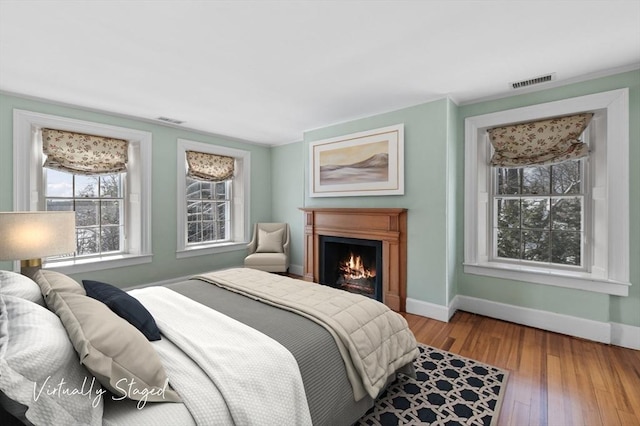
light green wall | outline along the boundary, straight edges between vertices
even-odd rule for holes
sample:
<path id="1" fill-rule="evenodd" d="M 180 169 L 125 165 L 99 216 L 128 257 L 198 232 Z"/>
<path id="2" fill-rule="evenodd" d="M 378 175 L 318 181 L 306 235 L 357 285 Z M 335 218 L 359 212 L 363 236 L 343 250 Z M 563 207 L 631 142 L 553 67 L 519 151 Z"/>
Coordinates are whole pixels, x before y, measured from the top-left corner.
<path id="1" fill-rule="evenodd" d="M 274 161 L 274 181 L 282 182 L 287 190 L 273 190 L 274 220 L 281 220 L 275 209 L 286 204 L 290 209 L 301 207 L 298 201 L 299 182 L 303 182 L 304 195 L 302 199 L 304 207 L 391 207 L 408 209 L 408 297 L 445 306 L 447 299 L 447 281 L 452 273 L 447 268 L 446 248 L 448 239 L 447 228 L 447 180 L 443 178 L 447 172 L 447 162 L 450 101 L 443 99 L 434 102 L 307 132 L 302 143 L 283 146 L 273 148 L 273 159 L 283 159 L 287 164 Z M 308 169 L 309 142 L 392 125 L 404 123 L 405 145 L 405 195 L 399 196 L 313 198 L 309 196 Z M 301 244 L 303 240 L 302 213 L 289 213 L 289 218 L 293 221 L 292 230 L 293 238 Z M 294 255 L 294 263 L 302 264 L 302 246 Z M 451 257 L 455 257 L 455 249 L 450 247 Z M 294 202 L 288 197 L 294 197 Z"/>
<path id="2" fill-rule="evenodd" d="M 294 203 L 286 197 L 300 188 L 296 182 L 304 181 L 304 205 L 308 207 L 404 207 L 409 209 L 408 270 L 408 298 L 447 306 L 457 294 L 604 322 L 616 322 L 640 327 L 640 71 L 634 71 L 543 91 L 458 107 L 447 99 L 306 132 L 303 143 L 274 147 L 274 179 L 290 190 L 273 192 L 275 207 L 292 209 L 286 216 L 295 221 L 293 238 L 302 241 L 302 215 L 292 211 L 299 207 L 297 192 Z M 630 231 L 631 287 L 629 297 L 620 297 L 571 289 L 464 274 L 462 266 L 464 255 L 464 119 L 472 116 L 621 88 L 630 88 Z M 368 197 L 310 198 L 308 188 L 308 144 L 313 141 L 391 125 L 405 122 L 405 196 Z M 294 263 L 302 264 L 302 248 L 294 257 Z M 274 221 L 285 216 L 282 211 L 276 212 L 274 206 Z M 280 159 L 288 163 L 281 166 Z"/>
<path id="3" fill-rule="evenodd" d="M 298 142 L 272 148 L 272 181 L 273 187 L 272 216 L 274 221 L 289 223 L 291 231 L 291 264 L 301 267 L 304 253 L 303 248 L 303 213 L 298 209 L 304 206 L 304 146 L 303 142 Z"/>
<path id="4" fill-rule="evenodd" d="M 250 217 L 252 222 L 271 220 L 271 148 L 239 142 L 223 138 L 146 122 L 38 101 L 0 94 L 0 211 L 13 211 L 13 146 L 13 108 L 20 109 L 152 132 L 153 137 L 152 150 L 152 240 L 153 263 L 73 275 L 77 279 L 88 278 L 105 281 L 123 287 L 159 281 L 230 266 L 242 265 L 246 253 L 244 249 L 226 253 L 180 259 L 176 259 L 176 151 L 176 139 L 180 138 L 251 151 L 251 192 Z M 11 262 L 0 262 L 0 269 L 12 269 Z"/>
<path id="5" fill-rule="evenodd" d="M 464 255 L 463 224 L 463 166 L 457 175 L 460 182 L 458 186 L 457 220 L 459 233 L 457 238 L 458 264 L 458 290 L 459 294 L 520 306 L 564 314 L 599 321 L 616 322 L 640 327 L 640 71 L 634 71 L 533 93 L 463 106 L 459 108 L 458 136 L 458 157 L 462 162 L 464 158 L 464 119 L 468 117 L 595 93 L 628 87 L 630 95 L 630 169 L 630 280 L 632 285 L 628 297 L 621 297 L 543 285 L 482 277 L 463 273 L 461 263 Z"/>

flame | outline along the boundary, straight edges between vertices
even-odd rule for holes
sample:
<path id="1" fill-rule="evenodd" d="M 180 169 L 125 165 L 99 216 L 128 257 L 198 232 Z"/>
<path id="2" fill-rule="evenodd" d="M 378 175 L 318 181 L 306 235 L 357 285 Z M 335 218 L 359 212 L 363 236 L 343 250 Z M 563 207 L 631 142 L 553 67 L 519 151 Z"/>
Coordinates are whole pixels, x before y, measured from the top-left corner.
<path id="1" fill-rule="evenodd" d="M 340 266 L 340 270 L 343 274 L 343 277 L 348 280 L 349 279 L 372 278 L 376 276 L 375 270 L 369 270 L 364 267 L 361 256 L 355 256 L 351 252 L 349 259 L 344 261 Z"/>

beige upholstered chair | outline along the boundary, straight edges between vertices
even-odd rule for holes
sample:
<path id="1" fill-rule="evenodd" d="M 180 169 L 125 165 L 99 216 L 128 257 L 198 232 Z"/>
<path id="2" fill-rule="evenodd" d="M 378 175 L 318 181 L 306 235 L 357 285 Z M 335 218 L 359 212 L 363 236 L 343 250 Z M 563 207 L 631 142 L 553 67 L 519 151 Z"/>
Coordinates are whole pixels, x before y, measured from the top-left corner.
<path id="1" fill-rule="evenodd" d="M 287 272 L 289 267 L 290 233 L 288 223 L 256 223 L 254 226 L 253 238 L 247 247 L 248 255 L 245 259 L 244 263 L 245 267 L 271 272 Z"/>

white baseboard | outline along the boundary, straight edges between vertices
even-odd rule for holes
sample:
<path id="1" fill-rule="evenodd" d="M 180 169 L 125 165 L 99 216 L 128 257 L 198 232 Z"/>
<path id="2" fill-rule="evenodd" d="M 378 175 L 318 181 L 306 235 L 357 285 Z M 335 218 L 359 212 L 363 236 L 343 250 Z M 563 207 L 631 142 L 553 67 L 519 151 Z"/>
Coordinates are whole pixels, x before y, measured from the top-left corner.
<path id="1" fill-rule="evenodd" d="M 303 272 L 303 267 L 302 265 L 298 265 L 290 264 L 289 268 L 289 272 L 296 275 L 302 276 L 304 271 Z"/>
<path id="2" fill-rule="evenodd" d="M 451 311 L 448 307 L 419 300 L 408 298 L 406 300 L 406 312 L 412 314 L 423 316 L 445 322 L 447 323 L 455 310 Z"/>
<path id="3" fill-rule="evenodd" d="M 611 343 L 611 327 L 609 323 L 601 322 L 545 311 L 496 302 L 457 294 L 458 309 L 469 312 L 529 326 L 604 343 Z"/>
<path id="4" fill-rule="evenodd" d="M 637 350 L 640 350 L 640 327 L 633 326 L 619 323 L 611 323 L 611 343 L 615 345 Z"/>

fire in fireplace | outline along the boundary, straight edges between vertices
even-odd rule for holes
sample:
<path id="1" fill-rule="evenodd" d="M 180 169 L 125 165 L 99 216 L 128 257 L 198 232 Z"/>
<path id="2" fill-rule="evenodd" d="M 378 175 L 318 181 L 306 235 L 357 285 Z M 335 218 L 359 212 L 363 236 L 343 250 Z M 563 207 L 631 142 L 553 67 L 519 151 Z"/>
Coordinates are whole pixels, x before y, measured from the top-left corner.
<path id="1" fill-rule="evenodd" d="M 382 246 L 381 241 L 359 239 L 327 236 L 320 236 L 320 283 L 363 295 L 382 301 L 382 278 L 381 274 L 382 264 Z"/>

